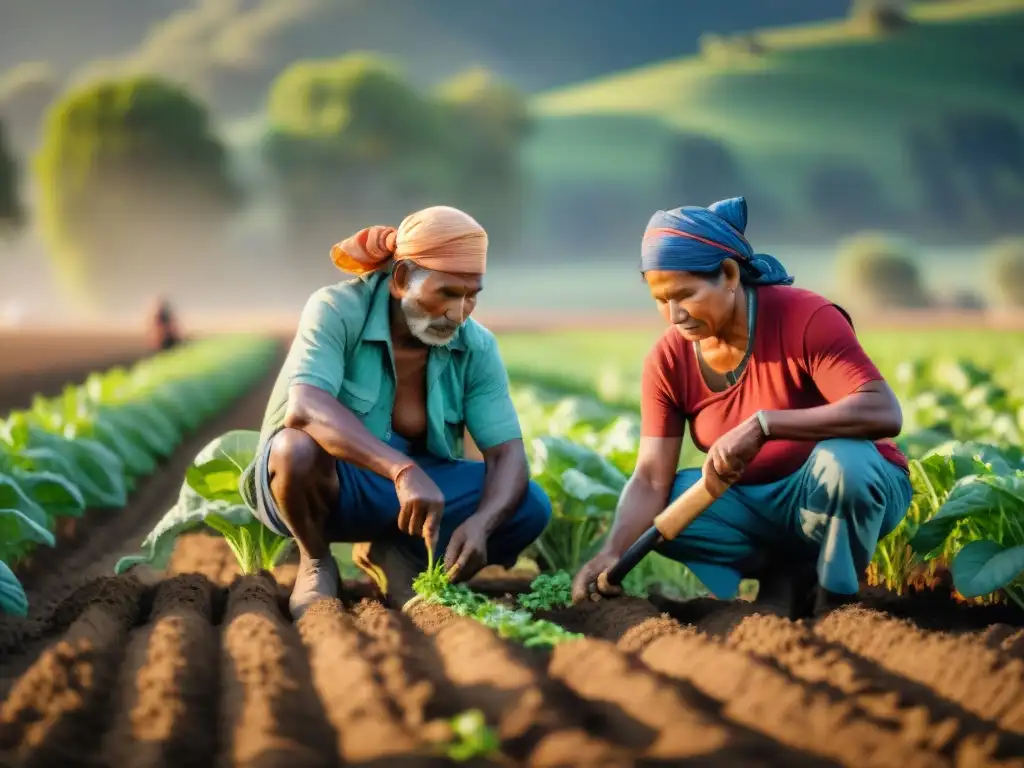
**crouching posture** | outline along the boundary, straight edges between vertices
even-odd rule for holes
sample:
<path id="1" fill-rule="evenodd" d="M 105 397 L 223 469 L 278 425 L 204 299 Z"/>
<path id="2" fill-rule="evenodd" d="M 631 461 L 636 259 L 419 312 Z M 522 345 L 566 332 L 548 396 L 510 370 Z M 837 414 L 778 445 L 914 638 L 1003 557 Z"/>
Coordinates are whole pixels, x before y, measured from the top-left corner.
<path id="1" fill-rule="evenodd" d="M 890 438 L 898 435 L 903 420 L 897 399 L 859 343 L 846 313 L 818 294 L 792 287 L 792 278 L 774 257 L 754 253 L 744 235 L 747 213 L 745 200 L 737 197 L 706 208 L 686 207 L 654 214 L 642 243 L 641 269 L 657 307 L 670 326 L 647 356 L 642 376 L 642 432 L 637 466 L 620 500 L 614 526 L 602 550 L 575 578 L 574 599 L 619 591 L 601 577 L 672 499 L 697 482 L 704 482 L 717 500 L 674 540 L 664 543 L 658 551 L 687 565 L 716 597 L 733 598 L 743 576 L 760 580 L 759 600 L 793 617 L 826 611 L 852 599 L 880 538 L 893 529 L 906 514 L 912 496 L 906 459 Z M 701 468 L 677 470 L 685 425 L 689 423 L 694 444 L 708 455 Z"/>
<path id="2" fill-rule="evenodd" d="M 507 375 L 492 334 L 470 318 L 483 285 L 488 235 L 471 216 L 452 208 L 432 207 L 408 216 L 397 229 L 371 226 L 332 248 L 336 266 L 360 277 L 318 290 L 307 303 L 295 338 L 268 405 L 257 458 L 242 478 L 243 494 L 261 522 L 277 534 L 295 537 L 300 555 L 299 571 L 289 605 L 295 619 L 315 600 L 339 595 L 340 575 L 328 548 L 331 542 L 353 542 L 355 562 L 374 579 L 388 598 L 399 605 L 412 595 L 411 582 L 425 566 L 428 543 L 443 560 L 453 582 L 468 579 L 486 564 L 513 565 L 521 551 L 538 537 L 551 517 L 550 502 L 539 486 L 531 482 L 517 414 L 510 398 Z M 465 429 L 483 454 L 483 461 L 462 460 Z"/>

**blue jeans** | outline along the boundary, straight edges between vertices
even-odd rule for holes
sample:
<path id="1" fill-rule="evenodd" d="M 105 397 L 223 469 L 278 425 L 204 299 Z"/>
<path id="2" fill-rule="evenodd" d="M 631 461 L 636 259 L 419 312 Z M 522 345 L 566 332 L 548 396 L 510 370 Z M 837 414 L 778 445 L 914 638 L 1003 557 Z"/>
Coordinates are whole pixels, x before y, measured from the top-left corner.
<path id="1" fill-rule="evenodd" d="M 790 476 L 771 483 L 731 487 L 674 540 L 665 543 L 656 551 L 686 565 L 714 596 L 724 599 L 735 597 L 742 576 L 763 565 L 765 558 L 816 561 L 819 584 L 831 592 L 850 595 L 858 591 L 859 577 L 872 559 L 878 541 L 894 529 L 906 514 L 913 494 L 907 473 L 884 459 L 869 440 L 830 439 L 818 443 L 805 464 Z M 678 472 L 672 493 L 673 500 L 701 478 L 701 469 L 688 469 Z"/>
<path id="2" fill-rule="evenodd" d="M 339 460 L 336 465 L 340 488 L 338 501 L 327 518 L 325 532 L 330 542 L 347 542 L 394 541 L 420 560 L 426 559 L 426 547 L 422 537 L 405 535 L 397 527 L 399 504 L 393 483 L 388 478 Z M 484 461 L 445 460 L 426 454 L 417 455 L 409 453 L 409 442 L 394 434 L 389 442 L 392 447 L 410 456 L 438 486 L 445 498 L 436 555 L 442 557 L 454 530 L 477 510 L 482 493 L 485 470 Z M 492 533 L 488 542 L 488 563 L 511 567 L 522 551 L 536 540 L 547 526 L 552 513 L 550 500 L 538 484 L 532 481 L 516 511 Z M 256 508 L 253 513 L 267 528 L 281 536 L 292 535 L 280 515 L 266 480 L 270 443 L 269 439 L 260 457 L 256 480 Z"/>

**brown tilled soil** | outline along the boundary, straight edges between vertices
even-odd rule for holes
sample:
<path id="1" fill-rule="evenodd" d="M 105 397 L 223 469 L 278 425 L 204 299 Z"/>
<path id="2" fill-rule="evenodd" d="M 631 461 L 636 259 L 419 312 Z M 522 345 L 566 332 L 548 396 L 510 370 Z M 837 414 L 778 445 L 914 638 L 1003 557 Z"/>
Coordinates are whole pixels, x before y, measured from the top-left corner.
<path id="1" fill-rule="evenodd" d="M 0 415 L 15 409 L 29 407 L 35 394 L 50 396 L 58 394 L 65 385 L 83 381 L 90 373 L 117 365 L 129 365 L 149 353 L 142 335 L 122 334 L 12 331 L 0 330 L 0 360 L 4 364 L 0 375 Z"/>
<path id="2" fill-rule="evenodd" d="M 706 766 L 1024 766 L 1024 617 L 1006 608 L 960 606 L 934 594 L 898 599 L 879 594 L 816 622 L 796 622 L 758 613 L 755 605 L 707 600 L 658 604 L 627 598 L 554 611 L 545 616 L 587 636 L 547 652 L 504 641 L 486 627 L 435 606 L 417 606 L 407 615 L 385 608 L 365 587 L 349 584 L 343 599 L 319 603 L 297 624 L 288 617 L 287 596 L 295 566 L 285 564 L 276 575 L 241 576 L 223 540 L 200 532 L 181 537 L 167 572 L 110 576 L 115 558 L 133 550 L 153 519 L 173 500 L 185 464 L 198 444 L 228 427 L 257 425 L 267 393 L 264 385 L 197 437 L 114 518 L 83 528 L 44 569 L 36 567 L 28 580 L 33 613 L 28 621 L 0 620 L 0 766 L 221 766 L 448 765 L 437 744 L 450 738 L 450 718 L 477 708 L 501 740 L 501 752 L 474 764 L 557 766 L 697 765 Z M 489 578 L 478 585 L 495 596 L 522 591 L 525 580 Z"/>

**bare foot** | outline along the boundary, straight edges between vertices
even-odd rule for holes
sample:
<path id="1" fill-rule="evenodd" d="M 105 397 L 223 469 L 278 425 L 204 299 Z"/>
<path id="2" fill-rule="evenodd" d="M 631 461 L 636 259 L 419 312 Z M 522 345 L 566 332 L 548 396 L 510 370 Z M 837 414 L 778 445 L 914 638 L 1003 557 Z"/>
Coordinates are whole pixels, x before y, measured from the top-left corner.
<path id="1" fill-rule="evenodd" d="M 298 621 L 313 603 L 319 600 L 340 597 L 340 577 L 336 562 L 330 555 L 317 559 L 308 558 L 300 555 L 300 561 L 293 589 L 289 601 L 289 608 L 294 621 Z"/>

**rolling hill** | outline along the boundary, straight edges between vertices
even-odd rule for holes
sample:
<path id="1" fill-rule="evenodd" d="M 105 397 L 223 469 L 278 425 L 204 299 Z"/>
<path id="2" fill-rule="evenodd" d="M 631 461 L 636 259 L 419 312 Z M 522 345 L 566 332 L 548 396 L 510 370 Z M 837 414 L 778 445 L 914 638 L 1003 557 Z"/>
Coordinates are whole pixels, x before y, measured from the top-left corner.
<path id="1" fill-rule="evenodd" d="M 709 139 L 723 148 L 736 164 L 733 194 L 746 194 L 752 201 L 752 219 L 758 220 L 754 201 L 797 222 L 809 203 L 808 175 L 830 165 L 871 175 L 879 211 L 889 211 L 895 221 L 921 207 L 923 194 L 920 176 L 911 170 L 907 139 L 912 131 L 928 132 L 950 116 L 979 114 L 1024 125 L 1024 0 L 949 0 L 914 6 L 907 26 L 885 32 L 860 21 L 840 20 L 756 32 L 737 38 L 705 39 L 701 55 L 678 58 L 540 94 L 533 102 L 541 123 L 526 154 L 542 205 L 564 205 L 571 179 L 591 197 L 612 186 L 628 208 L 641 198 L 658 207 L 672 207 L 685 201 L 665 198 L 673 189 L 672 173 L 685 175 L 670 155 L 680 136 Z M 705 204 L 712 200 L 685 200 Z"/>

